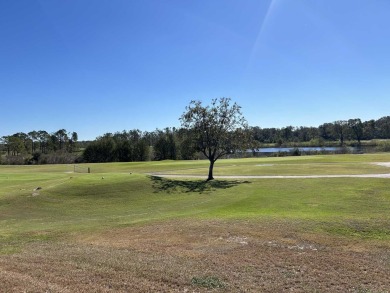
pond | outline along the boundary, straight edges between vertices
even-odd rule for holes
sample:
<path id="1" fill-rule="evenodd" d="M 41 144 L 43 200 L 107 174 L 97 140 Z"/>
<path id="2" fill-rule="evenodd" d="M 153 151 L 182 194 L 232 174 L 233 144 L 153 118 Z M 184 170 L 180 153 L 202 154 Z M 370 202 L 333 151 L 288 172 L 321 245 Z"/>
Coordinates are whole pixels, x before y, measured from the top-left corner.
<path id="1" fill-rule="evenodd" d="M 276 153 L 291 152 L 297 149 L 302 152 L 344 152 L 346 151 L 351 153 L 355 153 L 360 151 L 362 149 L 360 149 L 356 147 L 276 147 L 272 148 L 259 148 L 254 150 L 255 153 Z M 249 152 L 253 152 L 253 150 L 249 150 Z"/>

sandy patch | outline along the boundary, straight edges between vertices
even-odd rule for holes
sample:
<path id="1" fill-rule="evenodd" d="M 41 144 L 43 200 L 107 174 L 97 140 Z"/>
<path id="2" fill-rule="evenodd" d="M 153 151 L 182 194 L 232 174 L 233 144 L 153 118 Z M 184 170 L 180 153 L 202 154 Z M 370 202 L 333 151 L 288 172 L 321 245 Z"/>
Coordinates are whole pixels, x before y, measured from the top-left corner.
<path id="1" fill-rule="evenodd" d="M 377 163 L 373 163 L 373 164 L 386 167 L 390 167 L 390 162 L 375 162 Z"/>

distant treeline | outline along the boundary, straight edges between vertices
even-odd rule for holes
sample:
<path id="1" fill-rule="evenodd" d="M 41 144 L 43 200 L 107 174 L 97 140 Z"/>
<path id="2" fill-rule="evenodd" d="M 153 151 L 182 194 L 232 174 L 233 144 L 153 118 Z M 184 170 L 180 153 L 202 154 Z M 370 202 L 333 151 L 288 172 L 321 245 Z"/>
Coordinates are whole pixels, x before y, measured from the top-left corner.
<path id="1" fill-rule="evenodd" d="M 317 127 L 295 127 L 289 126 L 281 128 L 268 128 L 252 127 L 251 129 L 254 140 L 261 143 L 273 143 L 279 145 L 293 143 L 312 142 L 317 146 L 325 145 L 329 143 L 333 144 L 335 142 L 342 146 L 345 141 L 355 141 L 358 145 L 362 140 L 385 139 L 390 139 L 390 116 L 386 116 L 376 120 L 371 120 L 362 122 L 360 119 L 341 120 L 330 123 L 325 123 Z"/>
<path id="2" fill-rule="evenodd" d="M 64 129 L 61 129 L 51 134 L 44 130 L 36 131 L 32 131 L 27 133 L 19 132 L 14 134 L 1 137 L 0 140 L 3 156 L 0 156 L 1 162 L 4 164 L 29 164 L 62 163 L 71 163 L 76 161 L 78 157 L 75 153 L 78 149 L 78 136 L 77 132 L 68 132 Z"/>
<path id="3" fill-rule="evenodd" d="M 190 140 L 186 129 L 167 128 L 163 130 L 157 130 L 153 132 L 142 132 L 138 130 L 125 131 L 112 134 L 108 133 L 98 138 L 87 146 L 84 152 L 83 159 L 87 162 L 126 162 L 131 161 L 191 159 L 204 158 L 201 154 L 197 153 Z M 249 148 L 255 149 L 265 145 L 284 146 L 295 146 L 300 144 L 309 146 L 344 145 L 346 141 L 354 145 L 360 145 L 362 140 L 385 139 L 390 139 L 390 115 L 379 119 L 363 122 L 359 119 L 342 120 L 323 124 L 318 127 L 294 127 L 290 126 L 281 128 L 270 128 L 250 127 L 247 130 L 252 138 L 252 143 Z M 382 150 L 387 150 L 389 146 L 388 147 Z"/>
<path id="4" fill-rule="evenodd" d="M 156 130 L 152 132 L 143 132 L 139 130 L 135 130 L 112 133 L 107 133 L 90 143 L 85 149 L 83 155 L 83 159 L 87 162 L 126 162 L 137 161 L 160 160 L 193 159 L 198 156 L 191 145 L 191 142 L 187 139 L 186 130 L 182 129 L 166 128 L 163 130 Z"/>
<path id="5" fill-rule="evenodd" d="M 1 164 L 34 164 L 88 162 L 123 162 L 177 159 L 185 160 L 203 158 L 201 154 L 197 153 L 189 137 L 186 129 L 166 128 L 146 133 L 140 130 L 134 130 L 111 133 L 107 133 L 98 137 L 93 141 L 78 141 L 78 136 L 76 132 L 67 132 L 64 128 L 52 133 L 44 131 L 32 131 L 28 133 L 18 133 L 1 138 L 2 155 Z M 252 144 L 247 148 L 254 149 L 264 146 L 332 146 L 337 145 L 344 146 L 347 142 L 351 145 L 360 145 L 362 141 L 386 139 L 390 139 L 390 115 L 376 120 L 362 121 L 358 119 L 341 120 L 330 123 L 325 123 L 317 127 L 295 127 L 289 126 L 281 128 L 271 128 L 249 127 L 247 130 L 252 138 Z M 381 150 L 389 151 L 390 147 L 388 142 Z"/>

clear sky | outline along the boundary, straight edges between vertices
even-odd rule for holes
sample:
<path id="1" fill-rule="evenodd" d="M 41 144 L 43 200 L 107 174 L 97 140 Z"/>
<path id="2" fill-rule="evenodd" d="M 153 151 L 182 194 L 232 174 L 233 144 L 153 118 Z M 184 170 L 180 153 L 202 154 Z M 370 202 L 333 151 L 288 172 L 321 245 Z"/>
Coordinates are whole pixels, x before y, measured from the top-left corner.
<path id="1" fill-rule="evenodd" d="M 80 140 L 93 139 L 105 133 L 134 129 L 153 131 L 157 128 L 180 126 L 178 119 L 192 99 L 201 100 L 207 103 L 213 98 L 230 97 L 240 105 L 250 125 L 263 127 L 304 126 L 318 126 L 323 123 L 359 117 L 364 121 L 390 115 L 390 0 L 109 0 L 0 0 L 0 136 L 35 130 L 56 131 L 61 128 L 78 132 Z"/>

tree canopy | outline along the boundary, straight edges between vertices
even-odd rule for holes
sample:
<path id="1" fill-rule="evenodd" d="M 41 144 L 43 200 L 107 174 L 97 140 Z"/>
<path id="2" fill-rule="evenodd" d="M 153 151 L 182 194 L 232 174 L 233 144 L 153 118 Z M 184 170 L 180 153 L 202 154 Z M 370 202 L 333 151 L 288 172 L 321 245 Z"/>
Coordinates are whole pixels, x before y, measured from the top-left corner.
<path id="1" fill-rule="evenodd" d="M 186 107 L 186 111 L 182 115 L 180 119 L 183 128 L 187 129 L 196 150 L 201 152 L 209 159 L 210 163 L 209 172 L 207 180 L 212 180 L 214 163 L 223 156 L 234 152 L 248 148 L 247 130 L 247 123 L 241 112 L 241 107 L 236 103 L 232 103 L 231 98 L 223 98 L 217 99 L 213 99 L 211 105 L 203 106 L 201 101 L 191 101 L 190 105 Z"/>

